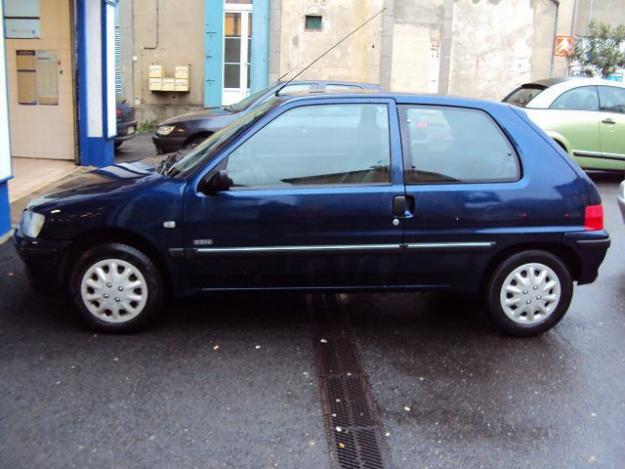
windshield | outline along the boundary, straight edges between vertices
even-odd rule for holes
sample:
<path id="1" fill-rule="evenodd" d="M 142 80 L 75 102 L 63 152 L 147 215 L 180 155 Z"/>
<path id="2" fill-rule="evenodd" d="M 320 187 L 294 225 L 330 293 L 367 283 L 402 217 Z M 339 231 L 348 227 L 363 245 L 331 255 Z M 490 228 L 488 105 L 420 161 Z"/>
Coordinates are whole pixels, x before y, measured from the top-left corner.
<path id="1" fill-rule="evenodd" d="M 516 90 L 506 97 L 503 101 L 510 104 L 517 106 L 524 107 L 537 96 L 547 88 L 541 85 L 533 85 L 524 85 Z"/>
<path id="2" fill-rule="evenodd" d="M 235 113 L 241 112 L 247 109 L 253 105 L 257 100 L 267 93 L 277 85 L 274 84 L 259 91 L 253 94 L 234 104 L 229 105 L 224 107 L 229 111 Z"/>
<path id="3" fill-rule="evenodd" d="M 257 108 L 241 117 L 222 129 L 213 134 L 199 145 L 188 152 L 179 160 L 163 172 L 167 175 L 174 177 L 191 173 L 197 168 L 205 163 L 220 150 L 231 138 L 247 129 L 257 120 L 275 105 L 276 99 L 270 99 Z"/>

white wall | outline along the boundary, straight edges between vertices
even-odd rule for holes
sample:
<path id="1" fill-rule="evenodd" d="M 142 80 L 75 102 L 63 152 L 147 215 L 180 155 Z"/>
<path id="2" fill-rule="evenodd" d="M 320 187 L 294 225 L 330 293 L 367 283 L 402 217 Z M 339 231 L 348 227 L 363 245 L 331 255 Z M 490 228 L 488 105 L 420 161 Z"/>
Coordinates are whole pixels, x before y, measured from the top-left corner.
<path id="1" fill-rule="evenodd" d="M 3 6 L 3 2 L 0 1 L 0 180 L 8 178 L 11 174 L 11 162 L 10 139 L 9 127 L 8 106 L 7 91 L 6 68 L 4 36 Z"/>

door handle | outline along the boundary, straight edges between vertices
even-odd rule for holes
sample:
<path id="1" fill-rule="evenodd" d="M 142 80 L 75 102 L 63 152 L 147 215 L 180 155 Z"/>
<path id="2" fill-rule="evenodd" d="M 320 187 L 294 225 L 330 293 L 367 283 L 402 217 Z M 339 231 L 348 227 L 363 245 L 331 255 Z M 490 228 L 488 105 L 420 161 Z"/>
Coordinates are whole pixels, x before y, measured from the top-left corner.
<path id="1" fill-rule="evenodd" d="M 602 123 L 612 125 L 616 123 L 612 118 L 606 118 L 601 121 Z"/>
<path id="2" fill-rule="evenodd" d="M 400 218 L 411 218 L 414 214 L 414 197 L 409 195 L 407 196 L 404 195 L 400 196 L 395 196 L 393 200 L 393 216 Z"/>

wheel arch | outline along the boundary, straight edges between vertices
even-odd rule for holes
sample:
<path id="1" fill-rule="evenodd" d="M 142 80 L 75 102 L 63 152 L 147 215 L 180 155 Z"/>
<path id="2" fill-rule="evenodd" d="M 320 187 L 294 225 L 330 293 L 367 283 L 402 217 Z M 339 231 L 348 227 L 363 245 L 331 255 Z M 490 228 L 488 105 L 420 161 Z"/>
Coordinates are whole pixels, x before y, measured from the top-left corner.
<path id="1" fill-rule="evenodd" d="M 538 242 L 534 243 L 528 243 L 516 244 L 505 248 L 498 252 L 489 262 L 481 280 L 482 289 L 485 288 L 497 267 L 506 259 L 513 255 L 524 251 L 537 250 L 544 251 L 557 257 L 563 262 L 569 271 L 573 280 L 578 280 L 581 273 L 581 262 L 579 256 L 572 248 L 560 243 L 552 242 Z"/>
<path id="2" fill-rule="evenodd" d="M 98 245 L 110 243 L 120 243 L 128 245 L 137 249 L 144 253 L 154 263 L 161 274 L 165 292 L 171 291 L 172 279 L 170 268 L 164 256 L 160 253 L 155 244 L 145 237 L 130 230 L 115 228 L 109 228 L 105 229 L 95 230 L 82 233 L 69 245 L 63 258 L 60 273 L 63 284 L 68 285 L 76 267 L 76 262 L 79 258 L 86 250 Z"/>
<path id="3" fill-rule="evenodd" d="M 554 140 L 565 152 L 571 156 L 573 156 L 573 151 L 570 142 L 561 134 L 557 132 L 553 131 L 546 131 L 546 134 Z"/>

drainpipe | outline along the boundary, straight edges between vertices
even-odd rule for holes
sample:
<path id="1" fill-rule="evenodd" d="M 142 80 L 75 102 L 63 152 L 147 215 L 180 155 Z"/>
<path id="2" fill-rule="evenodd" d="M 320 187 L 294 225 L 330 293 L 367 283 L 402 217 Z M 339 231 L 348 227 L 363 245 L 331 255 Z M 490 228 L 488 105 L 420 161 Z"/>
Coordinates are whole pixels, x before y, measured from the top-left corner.
<path id="1" fill-rule="evenodd" d="M 160 0 L 155 0 L 155 17 L 156 15 L 155 24 L 155 41 L 153 46 L 141 46 L 140 51 L 140 76 L 141 94 L 140 98 L 141 102 L 141 118 L 145 117 L 143 112 L 144 96 L 144 50 L 154 50 L 158 49 L 159 45 L 159 18 Z M 133 4 L 133 34 L 134 36 L 134 1 Z"/>
<path id="2" fill-rule="evenodd" d="M 557 34 L 558 23 L 559 15 L 559 10 L 560 4 L 559 0 L 551 0 L 556 7 L 556 11 L 554 23 L 554 27 L 552 41 L 552 46 L 550 64 L 550 69 L 549 76 L 553 78 L 553 73 L 555 57 L 555 41 Z"/>
<path id="3" fill-rule="evenodd" d="M 440 49 L 439 74 L 438 94 L 445 95 L 449 93 L 450 69 L 453 26 L 453 16 L 454 0 L 444 0 L 443 9 L 443 18 L 442 33 Z"/>

